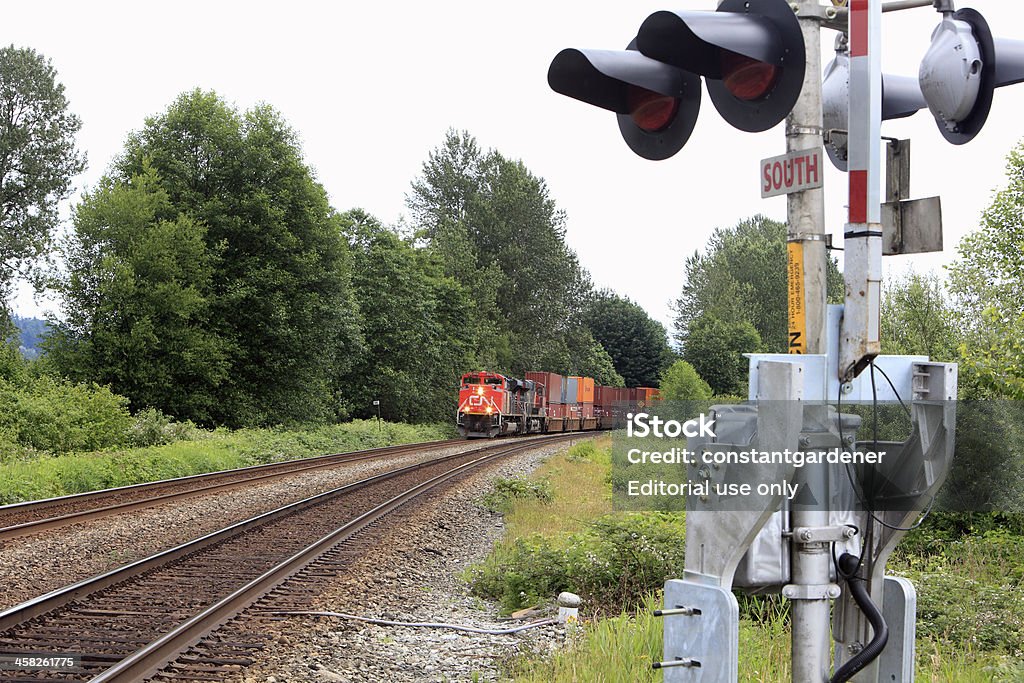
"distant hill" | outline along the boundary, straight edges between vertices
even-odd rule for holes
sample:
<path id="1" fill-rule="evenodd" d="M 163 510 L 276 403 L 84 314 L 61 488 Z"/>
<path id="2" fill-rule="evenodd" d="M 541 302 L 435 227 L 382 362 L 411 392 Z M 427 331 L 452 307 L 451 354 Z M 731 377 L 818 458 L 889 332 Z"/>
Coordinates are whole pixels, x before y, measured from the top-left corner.
<path id="1" fill-rule="evenodd" d="M 23 356 L 29 359 L 37 358 L 42 352 L 40 345 L 49 332 L 49 323 L 43 319 L 30 317 L 26 318 L 14 315 L 11 319 L 20 331 L 19 340 L 19 347 Z"/>

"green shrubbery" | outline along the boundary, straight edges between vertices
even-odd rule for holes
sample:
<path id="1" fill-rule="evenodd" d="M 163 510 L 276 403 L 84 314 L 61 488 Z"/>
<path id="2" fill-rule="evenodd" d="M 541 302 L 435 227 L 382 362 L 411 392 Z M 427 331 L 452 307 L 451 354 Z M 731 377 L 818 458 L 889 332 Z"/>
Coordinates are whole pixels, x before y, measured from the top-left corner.
<path id="1" fill-rule="evenodd" d="M 577 443 L 573 445 L 568 449 L 567 460 L 571 462 L 597 462 L 600 452 L 593 440 L 588 439 Z"/>
<path id="2" fill-rule="evenodd" d="M 917 542 L 928 550 L 926 555 L 903 548 L 890 564 L 896 572 L 911 579 L 918 590 L 918 631 L 933 641 L 947 646 L 985 652 L 998 652 L 1024 659 L 1024 537 L 1006 529 L 996 528 L 975 535 L 933 543 L 922 542 L 929 532 L 918 534 Z M 948 520 L 939 529 L 943 534 Z"/>
<path id="3" fill-rule="evenodd" d="M 582 532 L 553 538 L 537 535 L 516 539 L 514 543 L 499 547 L 484 563 L 470 570 L 470 580 L 475 593 L 499 601 L 504 609 L 510 611 L 545 600 L 566 589 L 581 595 L 590 610 L 615 613 L 626 607 L 634 607 L 642 601 L 645 595 L 661 587 L 666 578 L 681 575 L 684 561 L 683 538 L 684 526 L 678 514 L 609 514 L 594 521 Z"/>
<path id="4" fill-rule="evenodd" d="M 8 443 L 23 450 L 51 452 L 88 451 L 124 445 L 128 442 L 132 421 L 125 398 L 112 393 L 108 388 L 92 384 L 75 384 L 43 375 L 30 381 L 14 382 L 0 379 L 0 434 Z"/>
<path id="5" fill-rule="evenodd" d="M 515 477 L 513 478 L 498 478 L 493 483 L 493 490 L 484 496 L 483 500 L 485 507 L 494 512 L 507 513 L 515 500 L 534 499 L 549 503 L 553 496 L 550 483 L 547 479 L 531 480 Z"/>

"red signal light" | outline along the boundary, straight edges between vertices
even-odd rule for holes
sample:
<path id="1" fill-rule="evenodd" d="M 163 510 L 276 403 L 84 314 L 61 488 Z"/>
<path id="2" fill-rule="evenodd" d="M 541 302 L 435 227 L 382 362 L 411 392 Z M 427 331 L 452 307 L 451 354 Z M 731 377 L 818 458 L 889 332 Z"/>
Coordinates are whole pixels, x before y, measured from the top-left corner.
<path id="1" fill-rule="evenodd" d="M 726 89 L 736 98 L 745 101 L 754 101 L 762 98 L 772 90 L 781 72 L 780 68 L 772 64 L 753 59 L 727 50 L 721 50 L 722 82 Z"/>
<path id="2" fill-rule="evenodd" d="M 630 85 L 627 92 L 627 102 L 630 115 L 636 125 L 642 130 L 649 133 L 659 132 L 667 128 L 673 121 L 679 109 L 680 100 L 671 96 L 663 95 L 641 87 Z"/>

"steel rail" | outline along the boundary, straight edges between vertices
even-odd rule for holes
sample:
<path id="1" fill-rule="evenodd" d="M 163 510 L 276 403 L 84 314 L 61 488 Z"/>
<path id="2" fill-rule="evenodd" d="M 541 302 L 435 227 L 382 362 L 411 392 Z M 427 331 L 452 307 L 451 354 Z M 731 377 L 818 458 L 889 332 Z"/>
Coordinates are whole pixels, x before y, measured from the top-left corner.
<path id="1" fill-rule="evenodd" d="M 440 485 L 474 468 L 513 453 L 534 448 L 542 444 L 565 439 L 570 435 L 560 435 L 504 447 L 492 446 L 481 450 L 502 449 L 458 466 L 449 471 L 411 487 L 340 527 L 198 614 L 92 679 L 93 683 L 125 683 L 143 680 L 174 661 L 177 657 L 213 631 L 252 605 L 258 600 L 324 554 L 393 510 Z"/>
<path id="2" fill-rule="evenodd" d="M 224 528 L 113 570 L 75 583 L 0 611 L 0 632 L 8 631 L 32 619 L 53 611 L 92 594 L 168 564 L 211 546 L 241 535 L 245 532 L 376 483 L 450 460 L 466 457 L 472 453 L 462 452 L 410 465 L 374 475 L 275 509 L 235 523 Z M 560 437 L 547 437 L 514 444 L 508 448 L 530 448 L 555 440 Z M 491 444 L 478 450 L 499 449 L 507 444 Z"/>
<path id="3" fill-rule="evenodd" d="M 197 487 L 109 505 L 89 508 L 56 516 L 0 527 L 0 541 L 7 540 L 71 524 L 162 504 L 170 501 L 208 494 L 213 491 L 270 481 L 296 474 L 389 455 L 400 455 L 410 452 L 436 450 L 466 442 L 462 440 L 449 440 L 402 445 L 327 455 L 220 471 L 108 489 L 15 504 L 0 507 L 0 513 L 41 510 L 65 504 L 97 500 L 125 493 L 141 492 L 194 482 L 207 481 L 216 482 Z M 253 476 L 221 482 L 215 481 L 252 473 Z"/>

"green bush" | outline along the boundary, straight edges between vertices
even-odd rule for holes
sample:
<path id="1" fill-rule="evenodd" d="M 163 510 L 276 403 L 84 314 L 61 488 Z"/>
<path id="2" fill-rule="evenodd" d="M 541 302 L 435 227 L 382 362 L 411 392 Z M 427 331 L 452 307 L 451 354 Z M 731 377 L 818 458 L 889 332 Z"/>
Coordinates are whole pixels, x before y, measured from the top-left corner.
<path id="1" fill-rule="evenodd" d="M 663 373 L 660 386 L 660 393 L 662 400 L 679 401 L 707 401 L 712 395 L 711 387 L 700 376 L 691 364 L 683 360 L 678 360 Z"/>
<path id="2" fill-rule="evenodd" d="M 556 538 L 534 535 L 500 547 L 483 563 L 472 568 L 468 578 L 475 593 L 498 601 L 506 611 L 512 611 L 553 597 L 565 589 L 583 596 L 589 612 L 615 612 L 634 607 L 642 601 L 645 595 L 661 587 L 667 578 L 682 575 L 684 560 L 684 526 L 681 515 L 657 513 L 608 515 L 595 520 L 585 531 Z"/>
<path id="3" fill-rule="evenodd" d="M 592 439 L 588 439 L 572 445 L 568 450 L 567 459 L 571 462 L 593 462 L 598 449 Z"/>
<path id="4" fill-rule="evenodd" d="M 129 440 L 132 446 L 142 447 L 167 444 L 182 440 L 197 438 L 202 433 L 191 421 L 177 422 L 157 409 L 153 408 L 148 408 L 135 415 L 130 430 Z"/>
<path id="5" fill-rule="evenodd" d="M 127 399 L 95 384 L 76 384 L 46 376 L 42 376 L 20 385 L 0 380 L 0 432 L 9 440 L 25 448 L 56 453 L 74 451 L 89 451 L 127 444 L 132 419 L 127 408 Z"/>
<path id="6" fill-rule="evenodd" d="M 515 500 L 537 499 L 543 502 L 550 502 L 553 498 L 553 492 L 549 481 L 545 479 L 535 480 L 529 480 L 518 477 L 512 478 L 498 478 L 494 480 L 492 491 L 485 495 L 483 499 L 484 506 L 493 512 L 507 513 Z"/>

